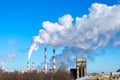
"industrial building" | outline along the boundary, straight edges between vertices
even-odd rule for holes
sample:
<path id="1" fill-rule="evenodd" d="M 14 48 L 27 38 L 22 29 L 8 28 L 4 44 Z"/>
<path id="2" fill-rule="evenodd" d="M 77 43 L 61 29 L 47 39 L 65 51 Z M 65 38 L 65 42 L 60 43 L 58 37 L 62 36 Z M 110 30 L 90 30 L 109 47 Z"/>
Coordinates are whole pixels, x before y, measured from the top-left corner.
<path id="1" fill-rule="evenodd" d="M 71 75 L 75 78 L 78 78 L 83 77 L 87 75 L 86 66 L 86 58 L 76 58 L 76 69 L 71 69 L 70 71 Z"/>
<path id="2" fill-rule="evenodd" d="M 77 58 L 76 61 L 76 71 L 77 73 L 76 72 L 77 78 L 78 78 L 86 76 L 86 58 Z"/>

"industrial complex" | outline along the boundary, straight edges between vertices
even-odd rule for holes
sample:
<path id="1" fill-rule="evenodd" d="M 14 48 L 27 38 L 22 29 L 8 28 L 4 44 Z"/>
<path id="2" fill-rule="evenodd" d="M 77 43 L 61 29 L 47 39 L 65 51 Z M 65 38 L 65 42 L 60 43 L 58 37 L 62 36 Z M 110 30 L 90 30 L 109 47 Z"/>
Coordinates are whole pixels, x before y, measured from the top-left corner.
<path id="1" fill-rule="evenodd" d="M 71 68 L 70 71 L 67 71 L 71 77 L 77 80 L 120 80 L 120 72 L 106 72 L 108 73 L 104 72 L 100 73 L 94 72 L 96 73 L 91 73 L 87 72 L 87 59 L 84 57 L 80 57 L 76 58 L 76 68 Z M 41 70 L 36 70 L 35 67 L 35 63 L 33 62 L 27 61 L 27 66 L 25 71 L 18 71 L 20 74 L 29 73 L 27 74 L 32 73 L 36 73 L 38 74 L 42 72 L 42 73 L 49 74 L 47 73 L 51 74 L 50 73 L 52 74 L 58 72 L 57 70 L 56 59 L 56 51 L 53 47 L 53 60 L 52 69 L 49 69 L 47 63 L 47 49 L 45 46 L 44 51 L 44 68 Z M 6 72 L 11 73 L 17 72 L 15 71 L 6 70 L 4 69 L 2 73 Z M 30 64 L 31 62 L 31 66 Z"/>

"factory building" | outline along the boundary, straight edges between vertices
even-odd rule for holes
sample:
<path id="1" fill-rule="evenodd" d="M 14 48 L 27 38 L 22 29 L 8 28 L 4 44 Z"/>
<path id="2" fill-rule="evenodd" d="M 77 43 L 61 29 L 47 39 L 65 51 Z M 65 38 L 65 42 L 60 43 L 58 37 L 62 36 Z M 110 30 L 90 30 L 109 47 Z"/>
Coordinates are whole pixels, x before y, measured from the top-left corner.
<path id="1" fill-rule="evenodd" d="M 77 78 L 78 78 L 86 76 L 86 58 L 77 58 L 76 61 L 76 71 L 77 73 L 76 72 Z"/>
<path id="2" fill-rule="evenodd" d="M 73 77 L 74 75 L 74 78 L 78 78 L 83 77 L 87 75 L 86 66 L 86 58 L 76 58 L 76 69 L 71 69 L 70 72 Z"/>

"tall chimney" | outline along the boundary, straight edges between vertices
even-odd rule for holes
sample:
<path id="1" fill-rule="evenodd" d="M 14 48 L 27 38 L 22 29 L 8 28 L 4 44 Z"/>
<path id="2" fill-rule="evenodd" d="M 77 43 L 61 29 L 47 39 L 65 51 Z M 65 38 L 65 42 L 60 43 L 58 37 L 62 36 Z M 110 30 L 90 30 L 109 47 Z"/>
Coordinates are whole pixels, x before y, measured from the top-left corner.
<path id="1" fill-rule="evenodd" d="M 55 53 L 55 49 L 53 49 L 53 72 L 56 72 L 56 58 Z"/>
<path id="2" fill-rule="evenodd" d="M 30 71 L 30 65 L 28 60 L 27 63 L 27 72 Z"/>
<path id="3" fill-rule="evenodd" d="M 47 48 L 45 46 L 44 58 L 44 68 L 46 74 L 47 72 Z"/>
<path id="4" fill-rule="evenodd" d="M 34 62 L 32 62 L 32 71 L 34 71 Z"/>

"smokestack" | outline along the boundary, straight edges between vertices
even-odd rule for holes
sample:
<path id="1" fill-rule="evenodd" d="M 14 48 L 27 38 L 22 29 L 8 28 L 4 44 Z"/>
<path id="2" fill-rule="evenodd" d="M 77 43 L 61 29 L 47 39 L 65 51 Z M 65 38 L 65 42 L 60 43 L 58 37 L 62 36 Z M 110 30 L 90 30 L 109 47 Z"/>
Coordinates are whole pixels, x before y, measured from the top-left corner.
<path id="1" fill-rule="evenodd" d="M 53 72 L 56 72 L 56 58 L 55 53 L 55 49 L 53 49 Z"/>
<path id="2" fill-rule="evenodd" d="M 30 71 L 30 65 L 28 60 L 27 63 L 27 72 Z"/>
<path id="3" fill-rule="evenodd" d="M 34 62 L 32 62 L 32 71 L 34 71 Z"/>
<path id="4" fill-rule="evenodd" d="M 47 48 L 45 46 L 44 58 L 44 68 L 46 74 L 47 72 Z"/>

